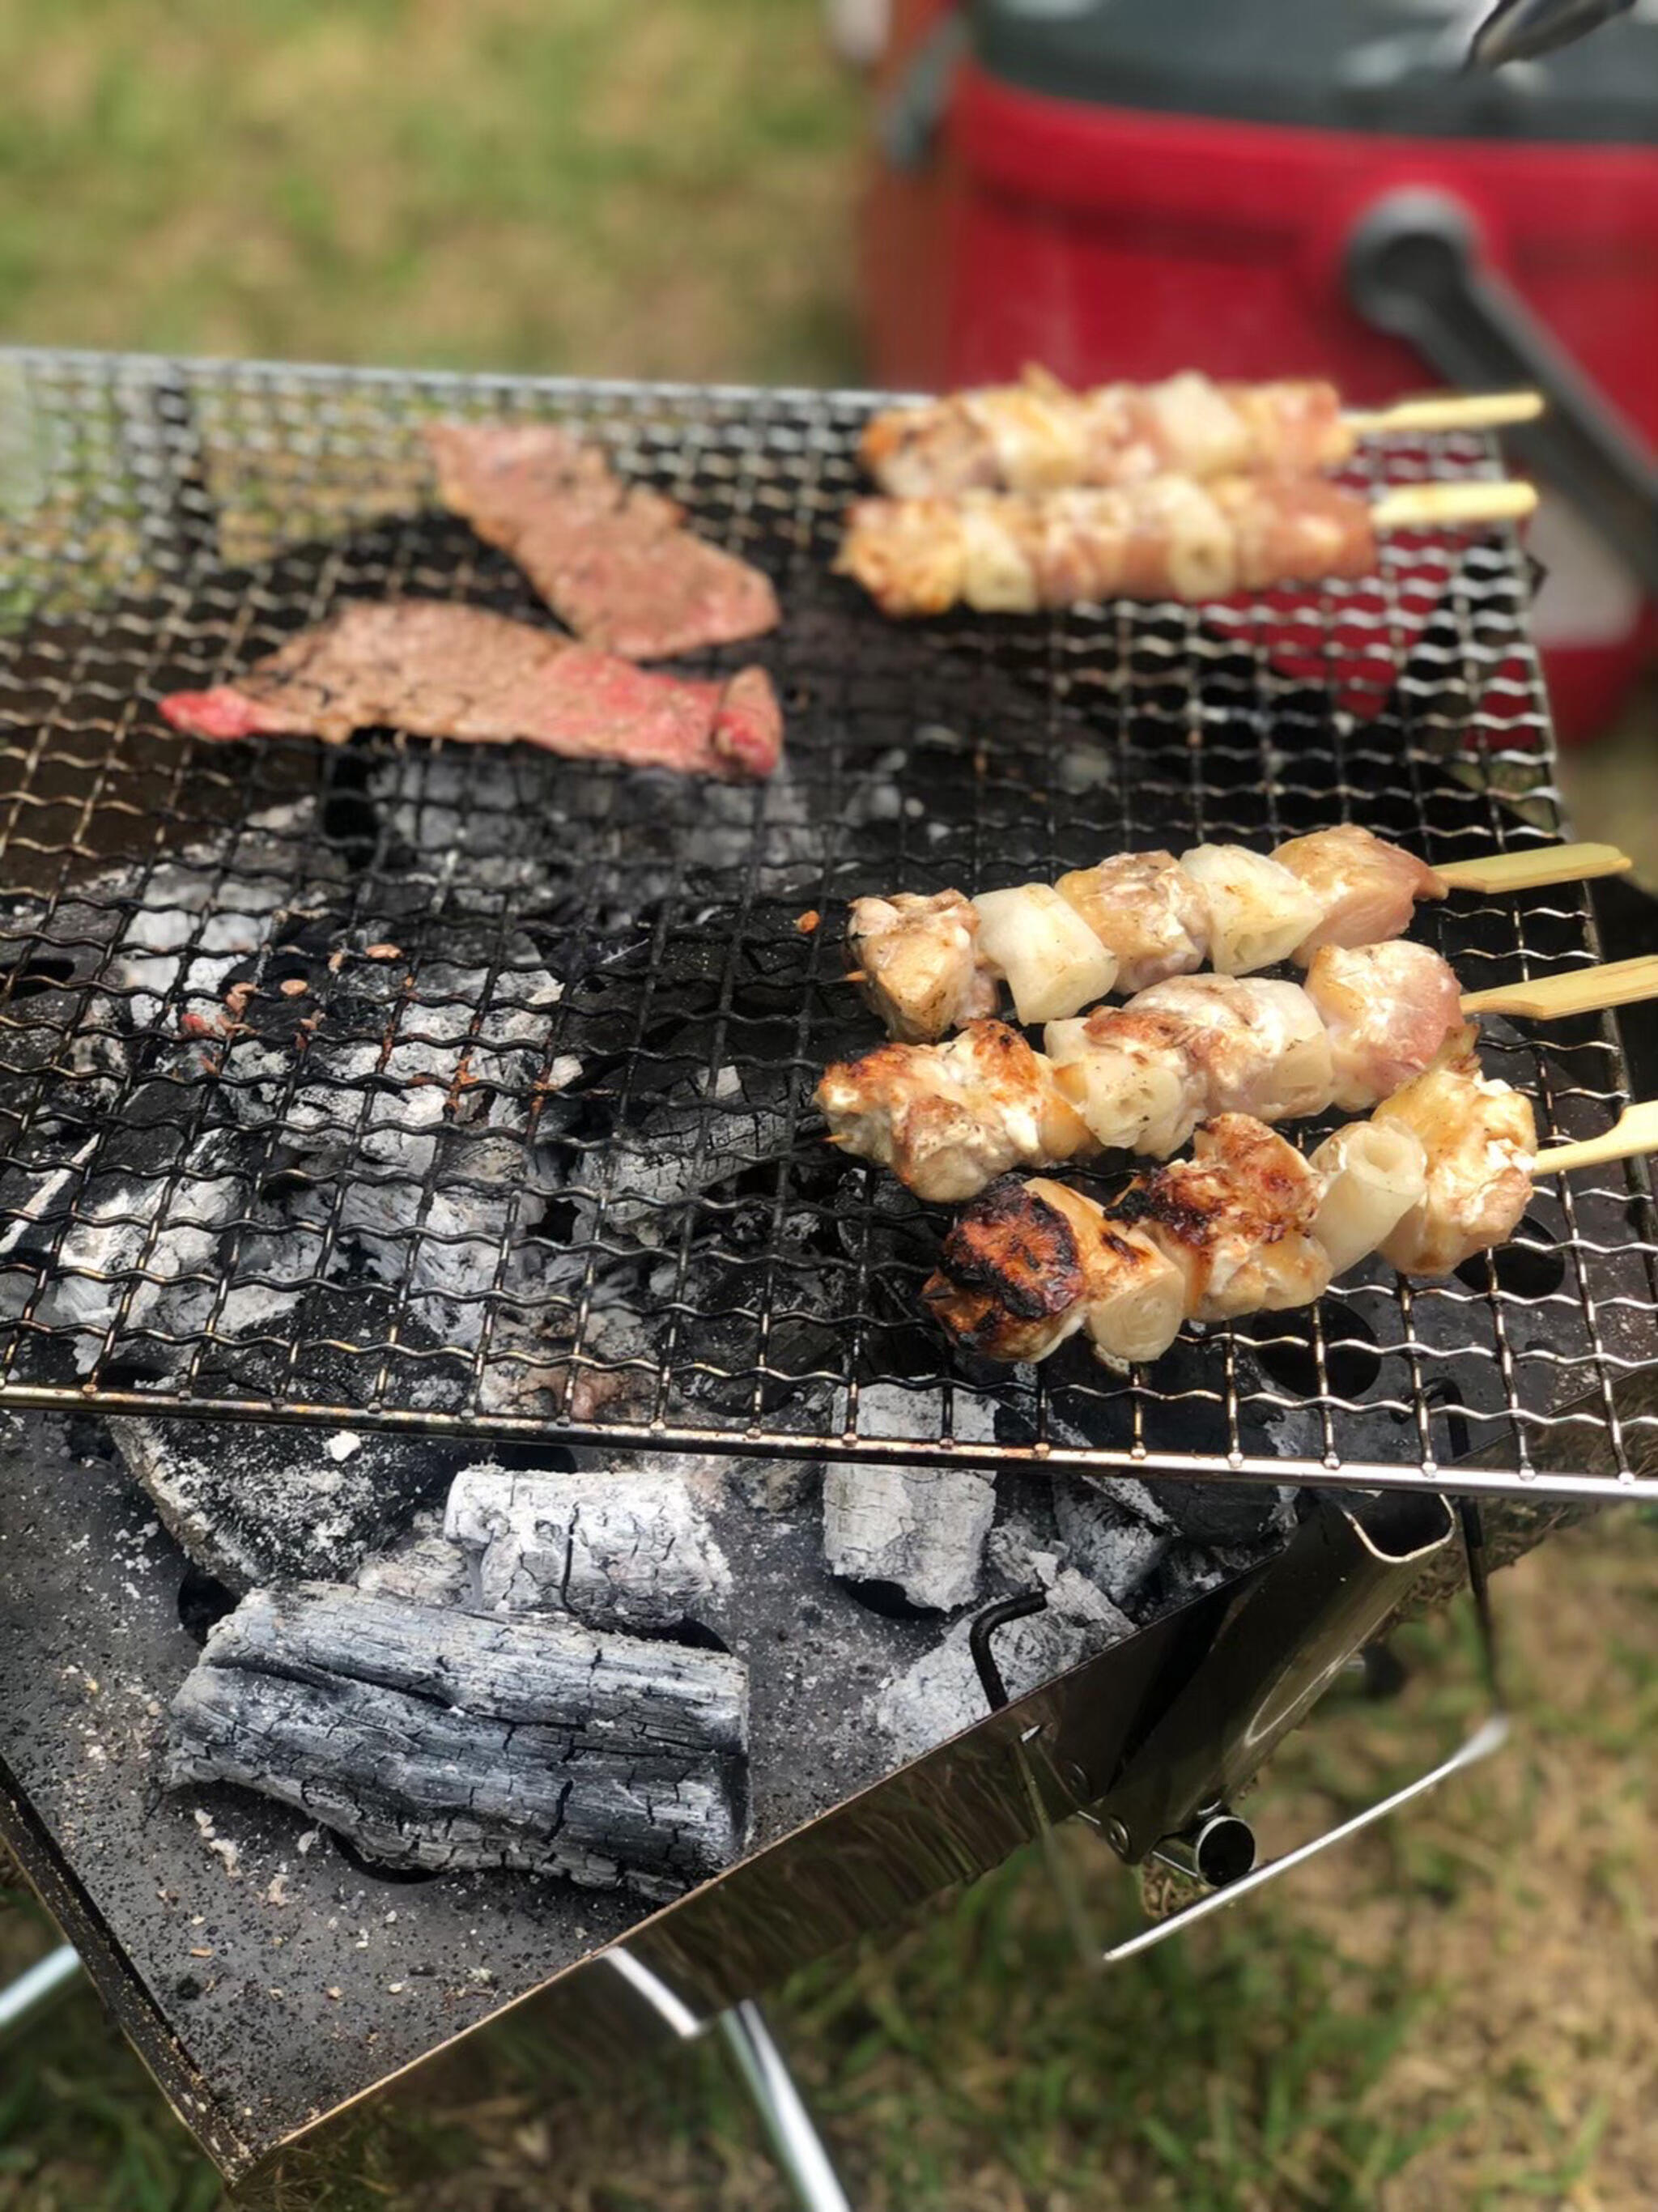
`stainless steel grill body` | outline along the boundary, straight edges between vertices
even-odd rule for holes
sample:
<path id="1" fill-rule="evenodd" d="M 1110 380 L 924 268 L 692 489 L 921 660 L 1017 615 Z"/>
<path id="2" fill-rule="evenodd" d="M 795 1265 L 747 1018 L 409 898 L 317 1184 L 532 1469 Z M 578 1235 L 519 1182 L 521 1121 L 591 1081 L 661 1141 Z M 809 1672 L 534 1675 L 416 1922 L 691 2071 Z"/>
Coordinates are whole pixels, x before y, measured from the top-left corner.
<path id="1" fill-rule="evenodd" d="M 1351 817 L 1437 860 L 1538 842 L 1558 831 L 1549 729 L 1514 544 L 1393 540 L 1375 580 L 1204 611 L 1167 606 L 892 627 L 829 571 L 866 396 L 481 380 L 21 353 L 3 361 L 9 453 L 0 692 L 0 1405 L 120 1407 L 586 1441 L 1346 1482 L 1628 1492 L 1658 1423 L 1621 1394 L 1652 1346 L 1657 1242 L 1643 1174 L 1619 1169 L 1542 1186 L 1516 1244 L 1445 1283 L 1406 1287 L 1372 1263 L 1316 1310 L 1188 1336 L 1157 1366 L 1120 1382 L 1072 1348 L 1039 1371 L 965 1367 L 916 1315 L 944 1217 L 824 1146 L 808 1099 L 824 1062 L 878 1040 L 841 973 L 840 915 L 858 893 L 1046 877 L 1122 848 L 1280 836 Z M 767 787 L 722 787 L 371 732 L 341 751 L 302 741 L 216 747 L 173 736 L 156 710 L 167 690 L 219 681 L 350 598 L 435 594 L 545 620 L 515 569 L 432 507 L 419 424 L 502 414 L 568 418 L 686 503 L 699 529 L 771 570 L 786 621 L 751 653 L 772 669 L 788 715 L 786 767 Z M 1418 924 L 1473 988 L 1596 957 L 1588 899 L 1575 885 L 1496 902 L 1457 896 Z M 1606 1127 L 1626 1097 L 1615 1030 L 1588 1020 L 1532 1033 L 1491 1024 L 1486 1065 L 1533 1093 L 1545 1131 L 1576 1138 Z M 1371 454 L 1388 481 L 1490 472 L 1485 444 L 1461 438 Z M 192 1036 L 236 981 L 258 986 L 239 1035 Z"/>

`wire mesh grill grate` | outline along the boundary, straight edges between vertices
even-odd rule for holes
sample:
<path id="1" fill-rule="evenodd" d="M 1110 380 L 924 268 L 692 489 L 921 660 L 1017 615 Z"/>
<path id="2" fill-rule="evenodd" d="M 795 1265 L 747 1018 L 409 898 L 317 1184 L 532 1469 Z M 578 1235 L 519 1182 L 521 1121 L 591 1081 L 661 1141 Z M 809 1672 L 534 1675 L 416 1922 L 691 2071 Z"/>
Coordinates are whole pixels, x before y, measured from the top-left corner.
<path id="1" fill-rule="evenodd" d="M 1278 836 L 1351 817 L 1441 860 L 1548 839 L 1559 827 L 1549 731 L 1514 544 L 1394 540 L 1377 579 L 1241 606 L 888 626 L 828 568 L 865 396 L 608 386 L 25 353 L 4 359 L 7 456 L 0 678 L 0 1400 L 782 1452 L 993 1457 L 1350 1481 L 1414 1479 L 1464 1452 L 1545 1486 L 1564 1468 L 1631 1487 L 1658 1425 L 1626 1392 L 1650 1345 L 1657 1245 L 1643 1177 L 1620 1169 L 1542 1187 L 1516 1244 L 1444 1283 L 1406 1288 L 1372 1263 L 1316 1310 L 1188 1336 L 1156 1369 L 1119 1382 L 1071 1347 L 1038 1372 L 964 1367 L 916 1316 L 943 1218 L 824 1147 L 807 1101 L 823 1062 L 877 1040 L 840 975 L 839 913 L 859 892 L 1017 882 L 1133 846 Z M 167 690 L 218 681 L 349 598 L 440 595 L 544 621 L 517 571 L 431 507 L 417 425 L 443 415 L 568 416 L 778 580 L 786 625 L 750 653 L 772 669 L 788 714 L 786 766 L 766 787 L 723 787 L 374 732 L 338 750 L 305 742 L 218 748 L 173 736 L 155 708 Z M 1578 886 L 1497 902 L 1457 896 L 1421 923 L 1471 988 L 1594 958 L 1593 917 Z M 1614 1031 L 1588 1020 L 1533 1033 L 1490 1024 L 1487 1065 L 1533 1091 L 1546 1129 L 1576 1138 L 1607 1127 L 1626 1097 Z M 1489 449 L 1468 438 L 1388 449 L 1389 479 L 1490 472 Z"/>

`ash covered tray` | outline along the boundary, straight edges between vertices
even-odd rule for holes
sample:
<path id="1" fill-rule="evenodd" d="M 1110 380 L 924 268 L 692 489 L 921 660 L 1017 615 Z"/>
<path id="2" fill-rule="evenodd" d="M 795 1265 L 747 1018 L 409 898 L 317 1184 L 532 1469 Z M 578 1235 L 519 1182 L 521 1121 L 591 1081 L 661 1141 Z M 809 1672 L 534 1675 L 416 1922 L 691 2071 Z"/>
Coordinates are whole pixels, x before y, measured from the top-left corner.
<path id="1" fill-rule="evenodd" d="M 1114 1719 L 1101 1736 L 1099 1691 L 1079 1697 L 1089 1760 L 1107 1761 L 1167 1656 L 1158 1636 L 1183 1620 L 1177 1676 L 1189 1675 L 1195 1605 L 1221 1619 L 1256 1575 L 1321 1533 L 1284 1492 L 1185 1487 L 1165 1505 L 1134 1484 L 661 1456 L 633 1466 L 459 1468 L 414 1440 L 134 1420 L 100 1427 L 38 1415 L 0 1423 L 0 1804 L 7 1834 L 181 2113 L 232 2177 L 355 2094 L 625 1936 L 704 2006 L 762 1987 L 782 1971 L 1005 1854 L 1029 1820 L 972 1656 L 969 1632 L 983 1607 L 1012 1594 L 1040 1601 L 995 1644 L 1007 1689 L 1020 1698 L 1091 1659 L 1127 1656 Z M 598 2033 L 603 1988 L 562 1990 L 554 2014 L 581 2044 Z M 838 1809 L 853 1828 L 818 1831 Z"/>
<path id="2" fill-rule="evenodd" d="M 1089 1468 L 1351 1483 L 1414 1482 L 1472 1453 L 1488 1483 L 1524 1474 L 1558 1486 L 1612 1449 L 1605 1481 L 1635 1473 L 1645 1416 L 1619 1401 L 1647 1346 L 1656 1246 L 1639 1170 L 1540 1189 L 1514 1246 L 1412 1289 L 1374 1265 L 1303 1315 L 1187 1332 L 1166 1358 L 1118 1380 L 1068 1350 L 1044 1369 L 997 1373 L 957 1357 L 917 1310 L 946 1219 L 831 1152 L 807 1101 L 822 1069 L 874 1040 L 841 975 L 841 921 L 855 896 L 1053 878 L 1148 842 L 1256 844 L 1355 817 L 1431 862 L 1554 838 L 1550 736 L 1514 542 L 1390 538 L 1374 578 L 1201 610 L 1159 605 L 890 629 L 829 567 L 870 397 L 593 386 L 18 354 L 9 368 L 33 469 L 1 526 L 17 588 L 0 642 L 0 1404 L 288 1418 L 480 1437 Z M 779 772 L 746 786 L 368 731 L 348 744 L 191 740 L 167 726 L 161 701 L 215 686 L 353 603 L 412 598 L 549 623 L 520 569 L 440 506 L 426 434 L 434 422 L 508 420 L 571 427 L 628 482 L 671 494 L 703 544 L 740 556 L 775 586 L 781 627 L 681 664 L 694 682 L 759 663 L 787 720 Z M 1587 892 L 1571 886 L 1497 902 L 1461 897 L 1418 921 L 1468 986 L 1584 965 L 1597 949 Z M 1546 1134 L 1595 1135 L 1622 1108 L 1625 1081 L 1613 1028 L 1588 1018 L 1548 1031 L 1491 1025 L 1487 1063 L 1537 1099 Z M 1367 447 L 1363 466 L 1392 482 L 1489 474 L 1488 448 L 1464 435 Z"/>

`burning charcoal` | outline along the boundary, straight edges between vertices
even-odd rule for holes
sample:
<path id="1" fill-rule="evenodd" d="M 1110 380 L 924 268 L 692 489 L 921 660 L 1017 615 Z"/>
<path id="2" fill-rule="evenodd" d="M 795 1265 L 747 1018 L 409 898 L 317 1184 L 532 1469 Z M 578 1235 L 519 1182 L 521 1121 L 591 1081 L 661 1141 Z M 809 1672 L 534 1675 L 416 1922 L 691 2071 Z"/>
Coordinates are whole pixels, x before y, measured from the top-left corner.
<path id="1" fill-rule="evenodd" d="M 246 1154 L 232 1133 L 212 1129 L 193 1139 L 171 1122 L 131 1123 L 104 1135 L 82 1165 L 45 1178 L 34 1194 L 29 1223 L 8 1233 L 0 1289 L 0 1310 L 13 1316 L 33 1293 L 35 1267 L 50 1278 L 33 1305 L 33 1318 L 44 1327 L 75 1333 L 73 1358 L 79 1373 L 91 1371 L 112 1324 L 119 1324 L 119 1342 L 135 1336 L 147 1361 L 165 1364 L 172 1344 L 203 1327 L 219 1296 L 221 1239 L 247 1203 Z"/>
<path id="2" fill-rule="evenodd" d="M 721 1653 L 589 1632 L 571 1623 L 495 1619 L 315 1583 L 252 1594 L 216 1628 L 171 1708 L 169 1782 L 234 1782 L 295 1807 L 387 1865 L 440 1869 L 502 1867 L 556 1874 L 590 1887 L 626 1887 L 662 1899 L 725 1866 L 740 1850 L 745 1835 L 747 1676 L 742 1662 Z"/>
<path id="3" fill-rule="evenodd" d="M 855 1580 L 894 1583 L 914 1605 L 947 1611 L 970 1601 L 977 1588 L 984 1546 L 996 1508 L 993 1479 L 965 1470 L 835 1466 L 826 1469 L 823 1500 L 824 1559 L 831 1572 Z"/>
<path id="4" fill-rule="evenodd" d="M 1060 1537 L 1068 1561 L 1115 1603 L 1125 1605 L 1167 1550 L 1170 1540 L 1167 1527 L 1133 1510 L 1122 1493 L 1139 1491 L 1141 1486 L 1090 1479 L 1061 1477 L 1054 1480 L 1054 1501 Z"/>
<path id="5" fill-rule="evenodd" d="M 467 1553 L 443 1536 L 441 1512 L 424 1511 L 417 1513 L 405 1534 L 364 1560 L 354 1577 L 355 1588 L 367 1593 L 435 1606 L 468 1604 L 472 1597 L 472 1577 Z"/>
<path id="6" fill-rule="evenodd" d="M 993 1649 L 1010 1697 L 1017 1698 L 1132 1632 L 1132 1623 L 1073 1571 L 1060 1571 L 1044 1611 L 1008 1624 L 996 1632 Z M 875 1719 L 905 1758 L 915 1757 L 984 1717 L 987 1704 L 970 1649 L 971 1618 L 957 1621 L 943 1641 L 890 1683 L 876 1701 Z"/>
<path id="7" fill-rule="evenodd" d="M 694 1617 L 731 1585 L 730 1570 L 708 1525 L 703 1502 L 691 1483 L 646 1465 L 637 1469 L 517 1474 L 488 1463 L 463 1469 L 450 1489 L 444 1534 L 471 1558 L 478 1603 L 496 1613 L 565 1612 L 589 1626 L 662 1630 Z"/>
<path id="8" fill-rule="evenodd" d="M 127 1470 L 154 1502 L 161 1519 L 188 1557 L 238 1593 L 270 1582 L 344 1577 L 402 1530 L 417 1504 L 438 1492 L 453 1468 L 455 1454 L 422 1441 L 352 1431 L 325 1431 L 275 1425 L 240 1425 L 229 1432 L 191 1423 L 120 1419 L 110 1425 Z"/>

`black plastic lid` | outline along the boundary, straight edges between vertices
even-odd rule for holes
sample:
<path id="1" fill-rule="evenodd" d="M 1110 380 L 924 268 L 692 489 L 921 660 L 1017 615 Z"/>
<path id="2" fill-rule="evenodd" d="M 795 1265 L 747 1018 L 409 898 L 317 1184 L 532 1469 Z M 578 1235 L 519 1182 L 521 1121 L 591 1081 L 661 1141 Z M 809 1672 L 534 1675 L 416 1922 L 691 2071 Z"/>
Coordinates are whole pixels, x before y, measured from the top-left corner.
<path id="1" fill-rule="evenodd" d="M 971 10 L 975 55 L 990 76 L 1023 89 L 1080 102 L 1282 125 L 1413 136 L 1646 144 L 1658 143 L 1658 20 L 1627 16 L 1538 63 L 1515 64 L 1491 75 L 1459 73 L 1472 27 L 1469 8 L 1449 0 L 975 0 Z"/>

